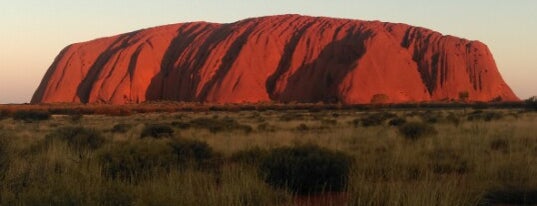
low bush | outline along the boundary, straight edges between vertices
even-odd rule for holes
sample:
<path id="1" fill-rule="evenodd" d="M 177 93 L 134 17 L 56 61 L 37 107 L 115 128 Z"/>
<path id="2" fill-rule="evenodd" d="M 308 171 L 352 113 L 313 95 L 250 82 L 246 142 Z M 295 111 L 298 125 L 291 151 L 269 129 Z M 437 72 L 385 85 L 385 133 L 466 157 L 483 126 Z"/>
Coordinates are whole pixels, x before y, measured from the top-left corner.
<path id="1" fill-rule="evenodd" d="M 380 112 L 382 113 L 377 113 L 371 114 L 366 117 L 361 119 L 360 121 L 362 126 L 367 127 L 374 126 L 378 126 L 384 124 L 385 121 L 392 118 L 396 118 L 398 116 L 394 114 L 389 112 Z"/>
<path id="2" fill-rule="evenodd" d="M 108 150 L 102 153 L 99 157 L 103 176 L 109 179 L 117 179 L 135 183 L 151 177 L 156 173 L 161 172 L 168 172 L 173 166 L 174 162 L 176 162 L 172 152 L 172 148 L 162 142 L 148 141 L 138 141 L 125 144 L 116 144 Z"/>
<path id="3" fill-rule="evenodd" d="M 483 195 L 482 199 L 478 205 L 482 206 L 495 205 L 537 205 L 537 189 L 516 188 L 510 187 L 512 188 L 499 189 L 491 190 Z"/>
<path id="4" fill-rule="evenodd" d="M 150 137 L 158 139 L 163 138 L 169 138 L 173 136 L 174 132 L 174 131 L 170 126 L 163 124 L 147 124 L 143 129 L 140 137 L 143 138 Z"/>
<path id="5" fill-rule="evenodd" d="M 309 130 L 310 129 L 307 125 L 302 123 L 303 124 L 298 125 L 295 129 L 300 132 L 305 132 Z"/>
<path id="6" fill-rule="evenodd" d="M 451 123 L 455 126 L 457 127 L 459 126 L 461 122 L 461 118 L 456 114 L 455 113 L 451 113 L 446 116 L 446 121 Z"/>
<path id="7" fill-rule="evenodd" d="M 105 139 L 101 133 L 96 130 L 92 129 L 88 129 L 83 127 L 62 127 L 57 129 L 46 135 L 45 141 L 49 143 L 56 141 L 61 141 L 65 142 L 72 148 L 77 151 L 94 150 L 99 148 L 104 145 Z"/>
<path id="8" fill-rule="evenodd" d="M 531 97 L 524 101 L 525 106 L 527 110 L 530 110 L 537 111 L 537 96 L 532 96 L 534 97 Z"/>
<path id="9" fill-rule="evenodd" d="M 4 110 L 0 110 L 0 120 L 1 120 L 5 119 L 9 117 L 8 111 Z"/>
<path id="10" fill-rule="evenodd" d="M 453 150 L 445 149 L 437 149 L 431 152 L 430 152 L 428 156 L 430 160 L 430 169 L 436 174 L 464 174 L 469 171 L 469 166 L 467 161 Z"/>
<path id="11" fill-rule="evenodd" d="M 411 140 L 415 140 L 428 136 L 437 134 L 437 133 L 436 129 L 432 126 L 426 123 L 418 122 L 409 122 L 400 126 L 398 130 L 401 135 L 406 139 Z"/>
<path id="12" fill-rule="evenodd" d="M 311 145 L 279 148 L 271 150 L 263 160 L 260 165 L 260 169 L 267 183 L 275 187 L 282 188 L 286 188 L 297 194 L 313 194 L 325 192 L 337 192 L 344 191 L 347 185 L 349 173 L 352 161 L 350 157 L 343 153 L 337 152 Z"/>
<path id="13" fill-rule="evenodd" d="M 262 149 L 259 147 L 254 147 L 249 149 L 243 150 L 241 150 L 232 154 L 230 158 L 232 162 L 248 165 L 254 166 L 258 166 L 265 157 L 267 156 L 268 152 L 266 149 Z"/>
<path id="14" fill-rule="evenodd" d="M 284 114 L 278 118 L 282 121 L 289 121 L 300 120 L 304 120 L 304 115 L 297 112 L 289 112 Z"/>
<path id="15" fill-rule="evenodd" d="M 438 123 L 442 116 L 440 113 L 431 111 L 432 110 L 428 110 L 426 111 L 419 114 L 419 115 L 423 122 L 428 123 Z"/>
<path id="16" fill-rule="evenodd" d="M 509 141 L 507 139 L 503 138 L 496 138 L 490 142 L 490 146 L 491 150 L 496 151 L 498 151 L 507 152 L 509 148 Z"/>
<path id="17" fill-rule="evenodd" d="M 5 177 L 6 173 L 9 168 L 9 166 L 11 161 L 11 157 L 12 151 L 11 153 L 10 148 L 11 142 L 5 134 L 0 131 L 0 187 Z"/>
<path id="18" fill-rule="evenodd" d="M 271 125 L 268 123 L 262 123 L 258 125 L 257 128 L 258 131 L 270 132 L 274 132 L 276 131 L 276 127 L 272 125 Z"/>
<path id="19" fill-rule="evenodd" d="M 400 126 L 406 123 L 407 122 L 405 118 L 403 118 L 397 117 L 392 119 L 387 123 L 391 126 Z"/>
<path id="20" fill-rule="evenodd" d="M 215 172 L 219 172 L 222 165 L 221 158 L 219 154 L 214 152 L 213 150 L 207 143 L 196 140 L 182 139 L 174 139 L 168 144 L 172 149 L 172 153 L 176 159 L 178 167 L 183 169 L 188 168 L 192 168 L 207 171 Z"/>
<path id="21" fill-rule="evenodd" d="M 325 125 L 328 126 L 334 126 L 338 124 L 338 121 L 334 119 L 324 119 L 320 120 L 321 123 L 324 127 Z"/>
<path id="22" fill-rule="evenodd" d="M 119 124 L 114 125 L 111 130 L 112 133 L 125 133 L 129 131 L 132 127 L 132 125 L 123 123 L 119 123 Z"/>
<path id="23" fill-rule="evenodd" d="M 217 173 L 221 171 L 222 163 L 222 159 L 220 155 L 212 150 L 206 143 L 194 140 L 178 139 L 170 140 L 140 140 L 131 142 L 127 144 L 118 144 L 99 155 L 103 174 L 107 178 L 125 180 L 131 182 L 136 182 L 150 178 L 157 174 L 166 174 L 173 170 L 180 170 L 191 169 L 209 172 Z"/>
<path id="24" fill-rule="evenodd" d="M 69 115 L 69 117 L 71 121 L 71 122 L 76 123 L 81 123 L 79 122 L 83 119 L 83 115 L 79 113 L 75 113 L 77 114 L 73 114 Z"/>
<path id="25" fill-rule="evenodd" d="M 467 119 L 470 121 L 477 121 L 479 120 L 488 122 L 491 121 L 495 120 L 499 120 L 503 118 L 503 113 L 491 111 L 485 112 L 481 110 L 477 110 L 473 112 L 469 114 L 468 113 Z"/>
<path id="26" fill-rule="evenodd" d="M 22 110 L 21 110 L 17 111 L 13 114 L 13 119 L 16 120 L 21 120 L 27 122 L 40 121 L 47 120 L 51 118 L 51 114 L 49 112 L 45 111 Z"/>
<path id="27" fill-rule="evenodd" d="M 171 125 L 179 129 L 187 129 L 191 127 L 192 125 L 190 123 L 186 122 L 175 121 L 171 123 Z"/>
<path id="28" fill-rule="evenodd" d="M 252 127 L 248 125 L 244 125 L 239 123 L 234 119 L 227 117 L 225 117 L 221 119 L 215 118 L 201 118 L 195 119 L 191 121 L 190 122 L 191 127 L 198 128 L 207 129 L 211 132 L 214 133 L 226 131 L 242 130 L 246 133 L 249 133 L 253 131 Z"/>

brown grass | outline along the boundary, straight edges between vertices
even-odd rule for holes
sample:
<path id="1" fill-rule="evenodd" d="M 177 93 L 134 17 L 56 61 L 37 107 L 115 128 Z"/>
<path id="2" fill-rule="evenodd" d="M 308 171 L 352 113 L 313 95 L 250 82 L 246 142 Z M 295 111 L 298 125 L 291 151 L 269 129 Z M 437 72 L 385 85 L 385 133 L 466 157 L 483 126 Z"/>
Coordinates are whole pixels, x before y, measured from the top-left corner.
<path id="1" fill-rule="evenodd" d="M 410 142 L 399 134 L 397 127 L 389 126 L 387 121 L 378 126 L 365 127 L 353 125 L 352 120 L 366 117 L 371 113 L 360 110 L 280 110 L 242 111 L 240 107 L 224 111 L 209 107 L 203 110 L 183 108 L 178 112 L 176 103 L 169 107 L 153 108 L 137 107 L 130 105 L 122 106 L 124 112 L 112 112 L 120 106 L 71 106 L 63 107 L 55 105 L 23 107 L 26 109 L 45 109 L 55 113 L 50 120 L 31 122 L 16 121 L 11 118 L 0 120 L 0 137 L 8 140 L 9 162 L 5 173 L 0 180 L 0 205 L 32 205 L 36 204 L 59 205 L 73 204 L 100 205 L 284 205 L 301 204 L 309 198 L 301 197 L 294 198 L 291 192 L 273 188 L 266 183 L 255 168 L 231 161 L 231 156 L 236 152 L 257 147 L 262 149 L 311 144 L 343 152 L 355 158 L 346 194 L 336 194 L 350 205 L 476 205 L 495 195 L 500 191 L 529 191 L 537 189 L 537 138 L 535 131 L 537 124 L 537 114 L 515 109 L 496 109 L 490 112 L 503 115 L 501 119 L 468 121 L 467 116 L 473 111 L 467 110 L 432 111 L 439 113 L 436 123 L 428 123 L 438 131 L 436 135 Z M 239 130 L 226 130 L 216 133 L 197 127 L 182 128 L 171 126 L 181 138 L 194 139 L 203 141 L 224 158 L 221 172 L 216 174 L 194 169 L 157 171 L 149 178 L 135 183 L 108 179 L 101 174 L 102 166 L 98 158 L 100 154 L 113 148 L 116 144 L 135 143 L 142 141 L 139 136 L 147 123 L 173 125 L 172 122 L 187 122 L 201 118 L 215 118 L 229 117 L 241 124 L 250 126 L 254 130 L 249 133 Z M 56 142 L 44 147 L 45 135 L 65 126 L 80 126 L 97 129 L 106 139 L 105 145 L 82 156 L 65 142 Z M 390 111 L 408 121 L 424 121 L 420 115 L 406 115 L 412 112 L 419 114 L 426 112 L 419 110 L 395 110 Z M 113 127 L 118 124 L 130 125 L 126 132 L 112 132 Z M 70 111 L 84 111 L 85 115 L 73 122 Z M 0 109 L 12 112 L 18 109 L 14 106 L 2 106 Z M 271 126 L 271 130 L 257 129 L 263 122 Z M 451 121 L 454 117 L 461 121 L 455 124 Z M 57 115 L 61 108 L 66 115 Z M 151 141 L 171 141 L 166 138 Z M 333 205 L 342 204 L 334 200 Z"/>

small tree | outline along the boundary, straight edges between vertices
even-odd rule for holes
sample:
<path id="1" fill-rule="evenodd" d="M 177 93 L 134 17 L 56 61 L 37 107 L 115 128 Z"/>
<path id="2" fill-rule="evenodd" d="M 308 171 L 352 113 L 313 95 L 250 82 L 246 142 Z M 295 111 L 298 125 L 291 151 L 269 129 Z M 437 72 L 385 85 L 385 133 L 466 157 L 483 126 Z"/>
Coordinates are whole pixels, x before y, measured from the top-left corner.
<path id="1" fill-rule="evenodd" d="M 267 183 L 275 187 L 288 189 L 293 192 L 299 194 L 314 194 L 324 192 L 340 192 L 345 190 L 348 182 L 348 176 L 351 168 L 352 158 L 344 153 L 330 150 L 313 145 L 305 145 L 303 146 L 276 148 L 268 152 L 261 160 L 260 169 Z"/>
<path id="2" fill-rule="evenodd" d="M 533 110 L 536 110 L 537 112 L 537 96 L 532 96 L 534 97 L 531 97 L 526 100 L 525 99 L 525 104 L 526 108 Z"/>

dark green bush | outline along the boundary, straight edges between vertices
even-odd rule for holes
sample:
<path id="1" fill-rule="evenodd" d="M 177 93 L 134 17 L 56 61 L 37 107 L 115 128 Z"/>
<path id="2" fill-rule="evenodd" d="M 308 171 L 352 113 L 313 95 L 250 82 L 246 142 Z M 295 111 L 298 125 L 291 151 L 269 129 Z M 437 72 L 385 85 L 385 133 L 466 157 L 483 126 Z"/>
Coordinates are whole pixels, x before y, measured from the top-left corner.
<path id="1" fill-rule="evenodd" d="M 430 152 L 428 156 L 430 160 L 430 169 L 436 174 L 464 174 L 469 171 L 469 167 L 468 162 L 453 150 L 445 149 L 437 149 L 431 152 Z"/>
<path id="2" fill-rule="evenodd" d="M 10 148 L 11 142 L 5 134 L 0 131 L 0 187 L 5 177 L 5 175 L 9 167 L 11 160 L 11 153 Z"/>
<path id="3" fill-rule="evenodd" d="M 13 119 L 16 120 L 21 120 L 27 122 L 40 121 L 47 120 L 51 118 L 51 114 L 49 112 L 45 111 L 24 110 L 23 110 L 19 110 L 21 111 L 16 111 L 13 115 Z"/>
<path id="4" fill-rule="evenodd" d="M 220 170 L 222 164 L 220 155 L 214 152 L 212 149 L 207 143 L 196 140 L 182 139 L 173 139 L 169 144 L 176 159 L 179 168 L 191 168 L 204 170 L 208 171 L 217 172 Z"/>
<path id="5" fill-rule="evenodd" d="M 367 127 L 374 126 L 378 126 L 384 124 L 385 121 L 392 118 L 396 118 L 398 116 L 394 114 L 389 112 L 379 112 L 381 113 L 377 113 L 371 114 L 360 120 L 362 126 Z"/>
<path id="6" fill-rule="evenodd" d="M 165 174 L 173 170 L 178 170 L 191 169 L 217 173 L 221 171 L 222 163 L 222 159 L 220 155 L 212 150 L 206 143 L 194 140 L 178 139 L 170 140 L 142 140 L 136 141 L 126 144 L 116 145 L 100 155 L 100 159 L 104 176 L 110 179 L 119 179 L 131 182 L 136 182 L 150 178 L 157 174 Z"/>
<path id="7" fill-rule="evenodd" d="M 537 96 L 532 96 L 534 97 L 531 97 L 524 101 L 525 105 L 525 108 L 526 106 L 527 110 L 530 110 L 537 111 Z"/>
<path id="8" fill-rule="evenodd" d="M 461 118 L 456 114 L 455 113 L 451 113 L 447 115 L 446 120 L 451 123 L 457 127 L 459 126 L 461 122 Z"/>
<path id="9" fill-rule="evenodd" d="M 428 110 L 426 111 L 419 114 L 419 115 L 423 122 L 428 123 L 438 123 L 442 116 L 440 113 L 431 111 L 432 110 Z"/>
<path id="10" fill-rule="evenodd" d="M 90 150 L 94 150 L 100 148 L 105 143 L 105 139 L 99 131 L 93 129 L 89 129 L 82 127 L 62 127 L 57 129 L 46 135 L 45 142 L 51 142 L 59 140 L 60 141 L 66 142 L 69 146 L 78 151 Z"/>
<path id="11" fill-rule="evenodd" d="M 130 182 L 137 182 L 152 177 L 155 173 L 162 172 L 168 172 L 173 166 L 176 161 L 171 148 L 166 144 L 162 142 L 146 141 L 137 141 L 125 144 L 118 144 L 101 154 L 99 158 L 101 163 L 102 171 L 103 176 L 110 179 L 118 179 Z"/>
<path id="12" fill-rule="evenodd" d="M 489 122 L 490 121 L 503 119 L 503 114 L 499 112 L 489 111 L 485 112 L 481 110 L 477 110 L 469 114 L 468 115 L 467 119 L 470 121 L 475 121 L 480 120 Z"/>
<path id="13" fill-rule="evenodd" d="M 282 121 L 289 121 L 300 120 L 304 120 L 304 115 L 297 112 L 289 112 L 287 113 L 282 115 L 279 119 Z"/>
<path id="14" fill-rule="evenodd" d="M 479 204 L 480 206 L 499 205 L 537 205 L 537 189 L 529 189 L 523 188 L 507 187 L 509 188 L 491 190 L 484 195 L 481 200 Z"/>
<path id="15" fill-rule="evenodd" d="M 310 129 L 307 125 L 302 123 L 303 124 L 298 125 L 295 129 L 298 131 L 303 132 L 308 131 Z"/>
<path id="16" fill-rule="evenodd" d="M 509 141 L 507 139 L 503 138 L 498 138 L 491 141 L 490 146 L 490 148 L 494 151 L 500 151 L 507 152 L 509 148 Z"/>
<path id="17" fill-rule="evenodd" d="M 123 123 L 118 124 L 114 125 L 112 129 L 111 130 L 112 133 L 125 133 L 129 131 L 132 127 L 132 125 Z"/>
<path id="18" fill-rule="evenodd" d="M 276 127 L 272 125 L 271 125 L 268 123 L 262 123 L 258 125 L 257 130 L 259 131 L 270 132 L 274 132 L 276 131 Z"/>
<path id="19" fill-rule="evenodd" d="M 121 206 L 125 206 L 134 205 L 135 195 L 131 190 L 130 192 L 130 188 L 119 183 L 111 182 L 106 185 L 105 184 L 101 190 L 100 190 L 99 205 L 114 206 L 114 205 Z"/>
<path id="20" fill-rule="evenodd" d="M 148 124 L 150 125 L 145 125 L 144 129 L 143 129 L 141 134 L 141 138 L 149 137 L 158 138 L 156 139 L 163 138 L 169 138 L 173 136 L 174 132 L 174 131 L 170 126 L 162 124 Z"/>
<path id="21" fill-rule="evenodd" d="M 387 123 L 391 126 L 400 126 L 406 123 L 407 122 L 405 118 L 403 118 L 397 117 L 392 119 Z"/>
<path id="22" fill-rule="evenodd" d="M 226 131 L 241 130 L 245 132 L 245 133 L 249 133 L 253 130 L 251 126 L 238 123 L 236 120 L 228 117 L 226 117 L 221 119 L 215 118 L 200 118 L 190 121 L 191 126 L 196 128 L 207 129 L 211 132 L 214 133 Z"/>
<path id="23" fill-rule="evenodd" d="M 337 120 L 333 119 L 322 119 L 321 122 L 322 125 L 333 126 L 337 125 L 338 124 Z"/>
<path id="24" fill-rule="evenodd" d="M 76 113 L 74 114 L 69 115 L 70 120 L 74 123 L 80 123 L 81 119 L 82 121 L 83 115 L 79 113 Z"/>
<path id="25" fill-rule="evenodd" d="M 191 127 L 192 125 L 190 123 L 186 122 L 175 121 L 171 123 L 171 125 L 179 129 L 187 129 Z"/>
<path id="26" fill-rule="evenodd" d="M 398 130 L 401 135 L 405 138 L 411 140 L 415 140 L 428 136 L 437 134 L 437 133 L 436 129 L 432 126 L 426 123 L 418 122 L 409 122 L 400 126 Z"/>
<path id="27" fill-rule="evenodd" d="M 4 110 L 0 110 L 0 120 L 1 120 L 5 119 L 9 117 L 8 111 Z"/>
<path id="28" fill-rule="evenodd" d="M 347 185 L 348 177 L 352 161 L 350 157 L 343 153 L 337 152 L 311 145 L 279 148 L 271 150 L 263 160 L 260 166 L 260 170 L 263 174 L 266 182 L 275 187 L 282 188 L 286 188 L 297 194 L 312 194 L 324 192 L 337 192 L 344 191 Z"/>
<path id="29" fill-rule="evenodd" d="M 234 153 L 231 157 L 231 161 L 237 163 L 256 166 L 260 164 L 265 157 L 267 156 L 268 152 L 266 149 L 262 149 L 259 147 L 255 147 L 248 149 L 239 151 Z"/>

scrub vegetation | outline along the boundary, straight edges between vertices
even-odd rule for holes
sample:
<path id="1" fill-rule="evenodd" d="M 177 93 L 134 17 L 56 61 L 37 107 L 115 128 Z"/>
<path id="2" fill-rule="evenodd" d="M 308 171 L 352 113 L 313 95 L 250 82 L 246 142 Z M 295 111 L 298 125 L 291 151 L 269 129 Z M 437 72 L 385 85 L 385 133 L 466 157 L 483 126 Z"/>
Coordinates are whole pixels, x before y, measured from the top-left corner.
<path id="1" fill-rule="evenodd" d="M 366 108 L 288 108 L 284 109 L 258 108 L 221 109 L 213 108 L 173 111 L 145 111 L 133 109 L 117 110 L 90 106 L 84 107 L 57 107 L 33 108 L 26 110 L 0 107 L 0 205 L 338 205 L 488 205 L 537 204 L 537 132 L 537 115 L 532 106 L 506 109 L 490 108 Z"/>

